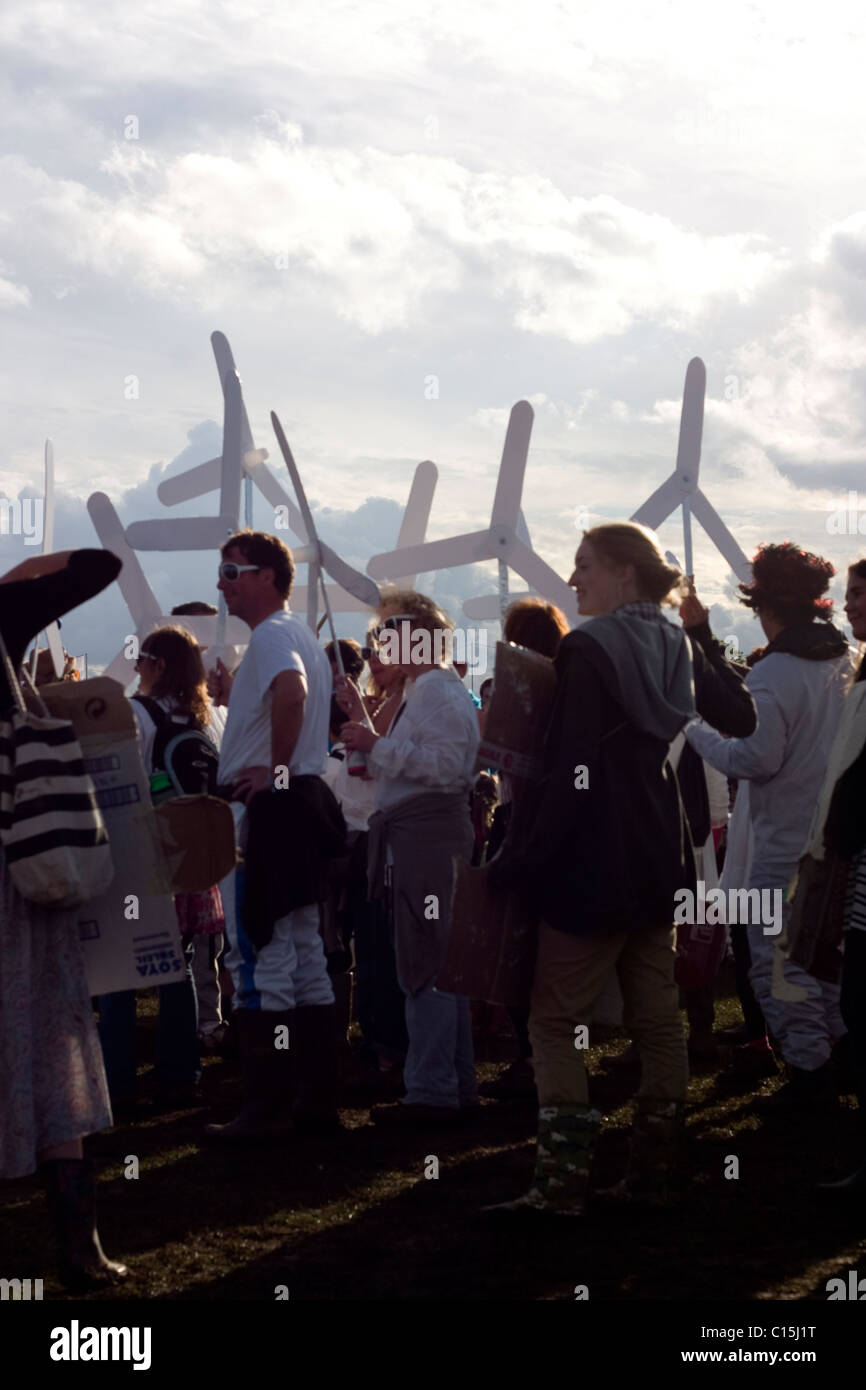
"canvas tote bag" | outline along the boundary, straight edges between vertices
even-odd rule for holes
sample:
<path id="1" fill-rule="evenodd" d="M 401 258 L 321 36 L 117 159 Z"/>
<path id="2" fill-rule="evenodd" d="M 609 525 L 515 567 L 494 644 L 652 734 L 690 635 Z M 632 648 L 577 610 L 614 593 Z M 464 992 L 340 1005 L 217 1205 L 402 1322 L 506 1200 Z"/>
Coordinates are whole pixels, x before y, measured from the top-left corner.
<path id="1" fill-rule="evenodd" d="M 50 717 L 31 683 L 31 688 L 42 712 L 32 714 L 25 705 L 21 689 L 1 635 L 0 658 L 12 694 L 14 709 L 0 720 L 0 845 L 13 884 L 23 897 L 47 907 L 72 908 L 104 892 L 114 876 L 107 831 L 72 723 Z"/>

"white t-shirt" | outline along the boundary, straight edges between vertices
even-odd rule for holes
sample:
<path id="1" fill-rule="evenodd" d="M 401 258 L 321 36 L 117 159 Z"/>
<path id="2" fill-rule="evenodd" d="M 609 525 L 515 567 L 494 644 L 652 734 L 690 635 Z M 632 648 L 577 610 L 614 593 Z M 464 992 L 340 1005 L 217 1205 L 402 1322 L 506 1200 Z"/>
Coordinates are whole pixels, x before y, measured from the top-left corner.
<path id="1" fill-rule="evenodd" d="M 333 684 L 330 664 L 311 629 L 299 618 L 285 608 L 272 614 L 253 629 L 248 647 L 234 678 L 221 750 L 219 776 L 221 784 L 229 784 L 244 767 L 270 766 L 272 760 L 271 733 L 272 683 L 283 671 L 296 671 L 302 676 L 306 691 L 303 720 L 289 772 L 294 775 L 322 775 L 327 755 L 330 702 Z"/>

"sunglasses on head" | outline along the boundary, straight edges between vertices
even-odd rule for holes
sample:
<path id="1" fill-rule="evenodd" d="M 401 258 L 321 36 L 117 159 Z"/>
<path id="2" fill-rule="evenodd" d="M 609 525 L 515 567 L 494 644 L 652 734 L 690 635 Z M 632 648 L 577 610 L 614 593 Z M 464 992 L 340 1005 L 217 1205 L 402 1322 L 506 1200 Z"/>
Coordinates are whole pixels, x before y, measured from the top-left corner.
<path id="1" fill-rule="evenodd" d="M 235 562 L 227 561 L 223 561 L 219 567 L 219 577 L 228 581 L 233 581 L 237 579 L 242 572 L 253 571 L 258 571 L 262 567 L 255 565 L 240 565 Z"/>
<path id="2" fill-rule="evenodd" d="M 378 627 L 370 630 L 367 634 L 367 645 L 361 648 L 361 656 L 365 661 L 369 661 L 371 656 L 377 653 L 380 643 L 381 633 L 388 631 L 397 631 L 399 624 L 413 621 L 412 615 L 404 614 L 398 614 L 383 620 Z"/>

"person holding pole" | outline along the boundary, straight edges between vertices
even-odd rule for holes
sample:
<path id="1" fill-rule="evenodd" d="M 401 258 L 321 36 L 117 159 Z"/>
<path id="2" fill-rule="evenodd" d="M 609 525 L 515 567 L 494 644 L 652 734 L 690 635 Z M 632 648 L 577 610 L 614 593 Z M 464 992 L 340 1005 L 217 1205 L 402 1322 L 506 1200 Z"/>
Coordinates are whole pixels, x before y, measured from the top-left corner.
<path id="1" fill-rule="evenodd" d="M 326 762 L 332 678 L 328 660 L 311 630 L 286 607 L 295 573 L 291 553 L 278 537 L 242 530 L 223 544 L 218 587 L 230 612 L 251 627 L 250 644 L 232 681 L 220 662 L 209 683 L 213 700 L 229 705 L 218 770 L 222 792 L 234 806 L 244 864 L 237 872 L 236 912 L 226 914 L 231 947 L 226 960 L 234 982 L 244 1093 L 241 1114 L 229 1124 L 207 1126 L 206 1137 L 224 1141 L 241 1140 L 295 1128 L 321 1132 L 338 1130 L 334 997 L 319 929 L 320 905 L 327 897 L 327 860 L 345 852 L 345 825 L 339 806 L 321 776 Z"/>

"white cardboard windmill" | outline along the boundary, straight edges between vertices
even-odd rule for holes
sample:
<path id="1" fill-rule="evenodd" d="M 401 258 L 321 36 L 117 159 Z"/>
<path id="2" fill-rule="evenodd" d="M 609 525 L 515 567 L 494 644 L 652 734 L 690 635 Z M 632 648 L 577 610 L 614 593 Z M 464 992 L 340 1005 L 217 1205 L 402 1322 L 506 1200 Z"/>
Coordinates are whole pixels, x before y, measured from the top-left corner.
<path id="1" fill-rule="evenodd" d="M 234 401 L 234 381 L 240 385 L 231 348 L 224 333 L 214 332 L 211 340 L 226 404 L 226 430 L 231 413 L 232 429 L 230 448 L 237 458 L 237 509 L 240 510 L 240 478 L 244 477 L 259 490 L 274 509 L 283 509 L 291 531 L 301 539 L 301 546 L 292 546 L 294 560 L 307 563 L 311 570 L 307 586 L 297 586 L 293 592 L 294 601 L 305 606 L 309 623 L 315 630 L 319 599 L 316 569 L 320 564 L 337 583 L 337 589 L 330 591 L 331 607 L 337 611 L 362 611 L 378 602 L 378 590 L 368 577 L 347 564 L 324 541 L 316 545 L 310 543 L 302 513 L 291 497 L 265 465 L 268 450 L 255 448 L 243 398 Z M 224 454 L 163 481 L 156 491 L 160 501 L 170 507 L 221 488 L 220 511 L 226 505 L 223 493 L 225 474 L 225 438 Z M 129 540 L 138 548 L 144 548 L 142 542 L 155 535 L 158 522 L 138 523 Z M 185 519 L 179 519 L 172 524 L 182 529 Z M 152 547 L 147 548 L 171 549 L 176 547 L 163 545 Z M 144 526 L 154 529 L 142 532 Z M 231 485 L 236 485 L 232 474 Z"/>
<path id="2" fill-rule="evenodd" d="M 499 571 L 498 609 L 490 616 L 502 616 L 508 601 L 508 570 L 517 573 L 537 592 L 563 608 L 571 618 L 574 613 L 574 593 L 560 576 L 531 548 L 521 515 L 522 491 L 534 413 L 529 402 L 519 401 L 512 407 L 504 444 L 489 526 L 485 529 L 431 542 L 410 544 L 372 557 L 367 570 L 376 579 L 395 579 L 403 575 L 450 569 L 496 560 Z M 489 599 L 477 600 L 482 612 L 466 609 L 468 616 L 487 616 Z"/>
<path id="3" fill-rule="evenodd" d="M 685 378 L 675 470 L 629 518 L 656 530 L 678 506 L 682 506 L 686 574 L 694 574 L 691 521 L 693 515 L 739 579 L 745 583 L 751 578 L 751 566 L 748 558 L 698 485 L 706 385 L 706 370 L 703 361 L 696 357 L 689 362 Z"/>
<path id="4" fill-rule="evenodd" d="M 218 630 L 218 617 L 208 615 L 175 617 L 164 613 L 146 577 L 136 553 L 129 545 L 122 522 L 109 498 L 104 493 L 95 493 L 88 498 L 87 507 L 102 546 L 116 555 L 123 562 L 117 581 L 130 615 L 133 634 L 140 640 L 156 627 L 167 625 L 181 625 L 191 632 L 199 644 L 211 649 L 210 658 L 217 646 Z M 104 674 L 119 681 L 125 687 L 135 678 L 129 652 L 124 647 L 105 668 Z M 228 618 L 223 636 L 223 645 L 243 646 L 250 640 L 247 625 L 236 618 Z"/>

